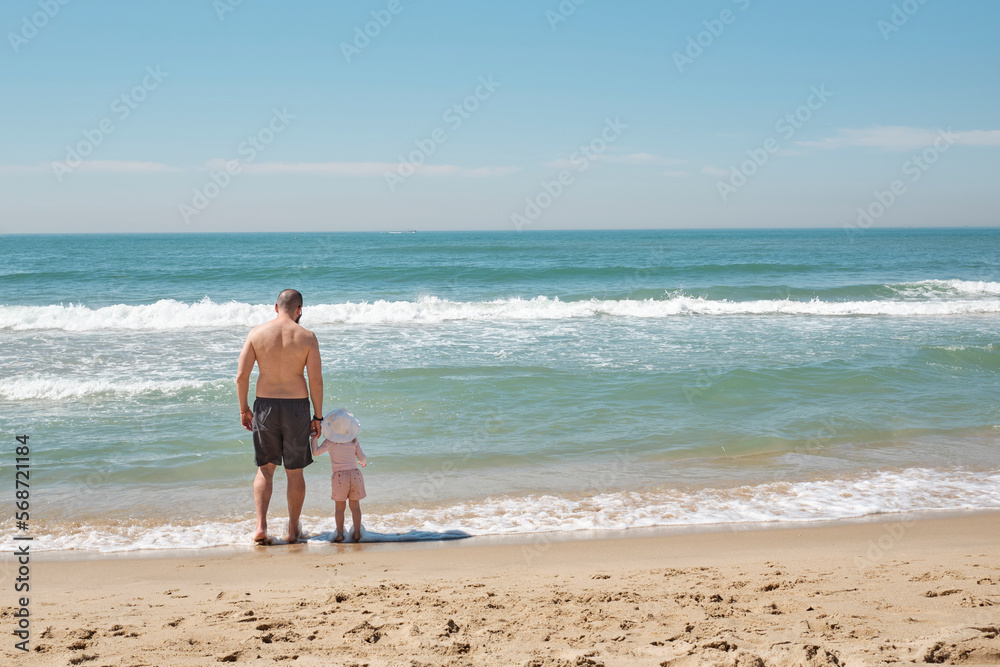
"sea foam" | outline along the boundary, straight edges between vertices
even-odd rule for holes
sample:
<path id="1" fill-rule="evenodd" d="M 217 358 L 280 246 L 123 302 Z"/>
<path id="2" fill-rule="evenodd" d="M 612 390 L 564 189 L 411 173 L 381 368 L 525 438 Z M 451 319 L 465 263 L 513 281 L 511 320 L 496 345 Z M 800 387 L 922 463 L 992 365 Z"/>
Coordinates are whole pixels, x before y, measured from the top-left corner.
<path id="1" fill-rule="evenodd" d="M 936 317 L 954 315 L 1000 314 L 1000 299 L 969 298 L 973 295 L 1000 294 L 1000 283 L 963 283 L 957 287 L 950 284 L 951 298 L 942 298 L 941 286 L 899 287 L 900 299 L 851 301 L 799 300 L 790 299 L 737 301 L 708 299 L 677 294 L 663 299 L 596 299 L 564 301 L 556 297 L 510 298 L 471 302 L 455 301 L 429 296 L 410 301 L 351 302 L 311 305 L 303 322 L 311 326 L 334 325 L 427 324 L 454 321 L 519 321 L 606 317 L 659 318 L 689 315 L 772 315 Z M 172 300 L 162 300 L 146 305 L 117 305 L 95 308 L 79 305 L 21 306 L 0 306 L 0 330 L 23 331 L 51 329 L 73 331 L 124 330 L 176 330 L 198 328 L 247 328 L 267 321 L 273 314 L 273 306 L 236 302 L 216 303 L 207 298 L 191 304 Z M 913 289 L 926 298 L 915 299 Z"/>
<path id="2" fill-rule="evenodd" d="M 424 541 L 470 535 L 521 535 L 660 527 L 727 525 L 733 529 L 747 529 L 766 524 L 815 522 L 910 512 L 1000 509 L 1000 470 L 985 472 L 913 468 L 900 471 L 881 471 L 845 478 L 804 481 L 775 481 L 757 485 L 689 491 L 667 488 L 598 494 L 583 498 L 546 495 L 519 497 L 496 497 L 437 507 L 403 508 L 381 512 L 366 511 L 365 522 L 371 541 Z M 130 525 L 118 522 L 101 525 L 73 522 L 36 536 L 36 550 L 119 552 L 246 545 L 254 522 L 250 519 L 223 521 L 208 521 L 188 524 Z M 303 516 L 303 522 L 309 532 L 326 536 L 335 528 L 332 516 Z"/>
<path id="3" fill-rule="evenodd" d="M 910 283 L 904 283 L 887 286 L 901 293 L 905 293 L 915 296 L 922 296 L 941 295 L 945 296 L 956 295 L 1000 295 L 1000 282 L 982 281 L 970 281 L 955 279 L 948 280 L 927 280 Z"/>
<path id="4" fill-rule="evenodd" d="M 232 383 L 228 381 L 168 380 L 147 380 L 121 381 L 102 379 L 85 379 L 68 376 L 60 377 L 28 376 L 6 379 L 0 386 L 0 400 L 20 401 L 25 400 L 59 400 L 104 397 L 130 398 L 155 395 L 174 395 L 181 392 L 206 388 L 215 388 L 230 387 Z"/>

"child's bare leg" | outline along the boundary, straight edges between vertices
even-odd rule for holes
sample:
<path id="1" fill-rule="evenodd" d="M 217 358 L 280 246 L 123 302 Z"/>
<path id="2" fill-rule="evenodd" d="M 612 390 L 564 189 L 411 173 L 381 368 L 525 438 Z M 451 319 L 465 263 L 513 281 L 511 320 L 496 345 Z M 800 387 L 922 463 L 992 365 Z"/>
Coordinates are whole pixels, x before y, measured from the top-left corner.
<path id="1" fill-rule="evenodd" d="M 335 513 L 337 532 L 334 542 L 342 542 L 344 539 L 344 527 L 345 511 L 347 503 L 346 501 L 335 501 Z"/>
<path id="2" fill-rule="evenodd" d="M 359 542 L 361 538 L 361 526 L 362 514 L 359 500 L 349 500 L 352 516 L 353 526 L 352 537 L 354 542 Z"/>

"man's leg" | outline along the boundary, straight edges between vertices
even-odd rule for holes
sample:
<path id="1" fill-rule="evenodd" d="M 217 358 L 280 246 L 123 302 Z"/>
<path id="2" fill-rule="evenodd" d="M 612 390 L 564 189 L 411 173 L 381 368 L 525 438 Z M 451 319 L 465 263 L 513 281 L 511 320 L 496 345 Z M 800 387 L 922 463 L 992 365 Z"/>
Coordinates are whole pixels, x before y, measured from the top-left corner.
<path id="1" fill-rule="evenodd" d="M 259 467 L 254 482 L 254 500 L 257 523 L 254 535 L 254 541 L 267 539 L 267 522 L 266 518 L 273 487 L 273 476 L 275 468 L 275 464 L 266 464 Z"/>
<path id="2" fill-rule="evenodd" d="M 301 511 L 304 502 L 305 494 L 305 482 L 302 468 L 292 470 L 286 469 L 287 485 L 287 499 L 289 519 L 287 539 L 288 543 L 295 543 L 299 538 L 299 523 Z"/>

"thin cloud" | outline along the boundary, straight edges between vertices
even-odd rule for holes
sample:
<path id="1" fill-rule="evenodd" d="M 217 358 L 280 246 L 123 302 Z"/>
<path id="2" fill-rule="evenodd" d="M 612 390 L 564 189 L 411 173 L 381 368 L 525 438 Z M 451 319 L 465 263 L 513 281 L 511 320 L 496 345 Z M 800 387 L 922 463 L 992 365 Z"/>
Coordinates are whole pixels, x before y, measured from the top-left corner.
<path id="1" fill-rule="evenodd" d="M 38 173 L 51 172 L 51 168 L 44 165 L 0 165 L 0 174 Z"/>
<path id="2" fill-rule="evenodd" d="M 157 162 L 141 161 L 97 160 L 86 160 L 74 169 L 81 171 L 120 173 L 175 173 L 184 171 L 183 169 Z"/>
<path id="3" fill-rule="evenodd" d="M 709 166 L 706 166 L 702 168 L 701 172 L 706 175 L 717 176 L 727 176 L 730 172 L 724 169 L 721 169 Z"/>
<path id="4" fill-rule="evenodd" d="M 459 174 L 472 177 L 504 176 L 519 171 L 518 167 L 505 166 L 503 167 L 491 167 L 469 168 L 459 168 L 463 171 Z"/>
<path id="5" fill-rule="evenodd" d="M 958 143 L 971 146 L 1000 146 L 1000 130 L 974 130 L 959 133 Z"/>
<path id="6" fill-rule="evenodd" d="M 305 174 L 323 176 L 337 176 L 358 177 L 381 176 L 388 172 L 398 171 L 399 163 L 391 162 L 317 162 L 299 163 L 271 162 L 269 163 L 240 163 L 241 173 L 256 174 Z M 423 165 L 414 167 L 414 172 L 422 175 L 439 176 L 479 177 L 502 176 L 518 171 L 518 167 L 469 167 L 453 165 Z M 211 160 L 205 166 L 210 169 L 225 169 L 227 160 Z"/>
<path id="7" fill-rule="evenodd" d="M 1000 130 L 976 130 L 952 133 L 949 129 L 921 128 L 902 126 L 877 126 L 863 129 L 847 128 L 839 130 L 837 135 L 816 141 L 797 141 L 798 145 L 812 148 L 833 149 L 856 147 L 865 147 L 886 150 L 911 150 L 923 148 L 932 145 L 944 134 L 948 134 L 955 139 L 954 144 L 973 146 L 1000 146 Z"/>
<path id="8" fill-rule="evenodd" d="M 685 164 L 684 160 L 673 158 L 665 158 L 649 153 L 640 152 L 636 153 L 620 155 L 610 153 L 603 156 L 604 160 L 609 162 L 625 164 L 636 164 L 669 165 L 676 165 Z"/>
<path id="9" fill-rule="evenodd" d="M 672 170 L 666 170 L 661 173 L 665 176 L 673 178 L 687 176 L 688 172 Z"/>
<path id="10" fill-rule="evenodd" d="M 100 173 L 175 173 L 185 171 L 181 168 L 156 162 L 144 161 L 105 160 L 84 160 L 74 166 L 61 162 L 53 162 L 49 164 L 23 165 L 0 165 L 0 173 L 6 174 L 53 173 L 57 170 L 57 165 L 61 165 L 64 173 L 81 171 Z"/>
<path id="11" fill-rule="evenodd" d="M 666 158 L 648 153 L 642 152 L 627 154 L 614 154 L 610 152 L 583 158 L 593 162 L 604 162 L 620 164 L 662 166 L 673 166 L 685 164 L 685 160 L 673 158 Z M 558 169 L 579 167 L 578 159 L 561 158 L 541 163 L 543 167 Z"/>
<path id="12" fill-rule="evenodd" d="M 573 161 L 567 158 L 560 158 L 558 159 L 541 163 L 539 165 L 547 168 L 560 169 L 574 167 L 576 166 Z"/>

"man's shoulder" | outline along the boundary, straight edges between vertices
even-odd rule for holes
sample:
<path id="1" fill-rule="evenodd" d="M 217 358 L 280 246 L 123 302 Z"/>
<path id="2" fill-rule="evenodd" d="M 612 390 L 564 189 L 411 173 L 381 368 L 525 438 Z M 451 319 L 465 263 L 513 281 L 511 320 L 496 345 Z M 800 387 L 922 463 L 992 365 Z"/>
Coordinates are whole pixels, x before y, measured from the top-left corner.
<path id="1" fill-rule="evenodd" d="M 306 340 L 312 342 L 318 340 L 314 332 L 296 323 L 295 325 L 297 328 L 296 333 L 302 336 Z"/>
<path id="2" fill-rule="evenodd" d="M 267 322 L 252 327 L 248 333 L 248 337 L 252 337 L 261 333 L 268 329 L 271 322 Z"/>
<path id="3" fill-rule="evenodd" d="M 253 343 L 266 344 L 276 338 L 281 338 L 281 326 L 276 326 L 275 322 L 272 320 L 255 326 L 247 333 L 247 339 Z"/>

